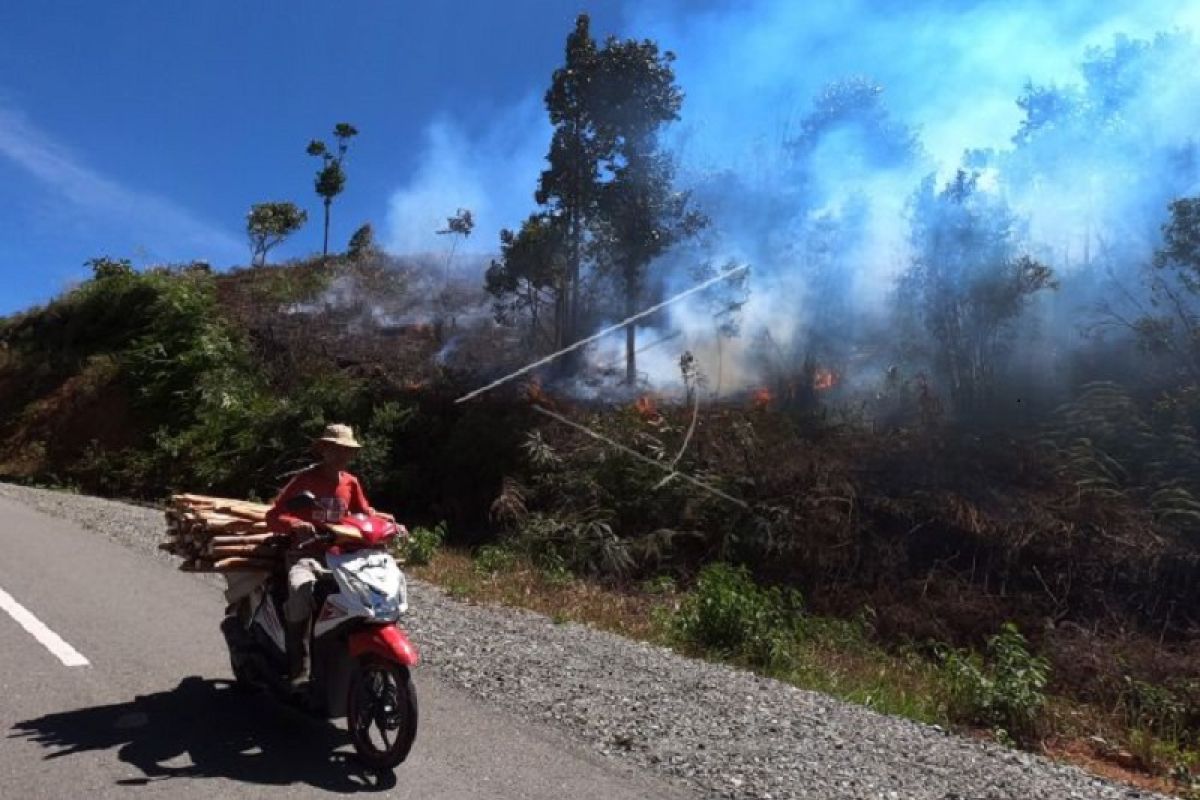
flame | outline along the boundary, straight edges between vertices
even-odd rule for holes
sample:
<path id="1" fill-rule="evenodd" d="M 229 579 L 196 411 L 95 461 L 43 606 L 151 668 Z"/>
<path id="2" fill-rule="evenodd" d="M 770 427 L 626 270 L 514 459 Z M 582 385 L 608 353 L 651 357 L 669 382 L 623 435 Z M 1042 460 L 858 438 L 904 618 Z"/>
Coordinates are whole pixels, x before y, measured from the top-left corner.
<path id="1" fill-rule="evenodd" d="M 647 393 L 638 397 L 633 406 L 637 413 L 644 419 L 648 420 L 656 418 L 659 416 L 656 403 L 653 397 Z"/>
<path id="2" fill-rule="evenodd" d="M 540 380 L 536 375 L 528 381 L 525 387 L 525 391 L 527 399 L 534 403 L 545 405 L 550 405 L 550 398 L 542 387 Z"/>
<path id="3" fill-rule="evenodd" d="M 824 367 L 819 367 L 814 371 L 813 380 L 813 388 L 818 391 L 824 391 L 832 388 L 836 385 L 838 381 L 836 373 L 831 369 Z"/>
<path id="4" fill-rule="evenodd" d="M 773 394 L 768 387 L 761 387 L 754 392 L 751 399 L 752 406 L 756 409 L 762 410 L 768 408 L 774 400 Z"/>

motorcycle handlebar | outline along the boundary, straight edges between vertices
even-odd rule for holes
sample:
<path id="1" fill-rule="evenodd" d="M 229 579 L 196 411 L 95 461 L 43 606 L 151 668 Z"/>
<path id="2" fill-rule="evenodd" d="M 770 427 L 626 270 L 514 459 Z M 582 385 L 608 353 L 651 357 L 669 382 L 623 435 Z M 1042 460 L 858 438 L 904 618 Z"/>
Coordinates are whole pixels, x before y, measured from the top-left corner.
<path id="1" fill-rule="evenodd" d="M 334 544 L 337 540 L 337 534 L 327 529 L 322 529 L 318 524 L 316 532 L 307 538 L 293 545 L 297 549 L 304 549 L 316 542 L 324 544 Z M 408 537 L 412 534 L 403 524 L 395 523 L 397 527 L 396 535 L 400 540 Z"/>

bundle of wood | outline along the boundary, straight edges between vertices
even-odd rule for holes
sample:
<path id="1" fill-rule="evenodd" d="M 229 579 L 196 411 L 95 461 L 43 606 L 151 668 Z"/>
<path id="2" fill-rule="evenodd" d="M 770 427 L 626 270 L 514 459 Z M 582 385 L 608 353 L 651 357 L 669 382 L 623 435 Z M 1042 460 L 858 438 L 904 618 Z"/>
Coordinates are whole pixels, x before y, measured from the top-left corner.
<path id="1" fill-rule="evenodd" d="M 167 539 L 159 548 L 183 559 L 179 570 L 194 572 L 268 572 L 282 567 L 288 540 L 286 535 L 273 534 L 268 531 L 266 515 L 271 506 L 232 499 L 189 494 L 173 495 L 166 511 Z"/>

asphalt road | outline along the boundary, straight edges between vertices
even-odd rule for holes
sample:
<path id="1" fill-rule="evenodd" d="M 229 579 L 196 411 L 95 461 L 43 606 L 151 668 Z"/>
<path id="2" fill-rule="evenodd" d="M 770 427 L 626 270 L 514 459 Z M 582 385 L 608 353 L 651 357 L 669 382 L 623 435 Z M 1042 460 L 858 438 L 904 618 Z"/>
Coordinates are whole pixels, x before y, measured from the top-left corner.
<path id="1" fill-rule="evenodd" d="M 342 725 L 313 720 L 260 697 L 234 692 L 218 624 L 224 607 L 219 590 L 210 583 L 176 571 L 168 564 L 0 497 L 0 685 L 0 797 L 13 799 L 136 797 L 208 798 L 307 797 L 330 793 L 374 792 L 389 797 L 559 799 L 685 798 L 680 789 L 587 753 L 555 732 L 508 716 L 448 687 L 418 667 L 415 675 L 421 706 L 421 726 L 412 754 L 392 777 L 375 777 L 358 766 Z M 68 667 L 54 651 L 13 617 L 12 600 L 89 662 Z"/>

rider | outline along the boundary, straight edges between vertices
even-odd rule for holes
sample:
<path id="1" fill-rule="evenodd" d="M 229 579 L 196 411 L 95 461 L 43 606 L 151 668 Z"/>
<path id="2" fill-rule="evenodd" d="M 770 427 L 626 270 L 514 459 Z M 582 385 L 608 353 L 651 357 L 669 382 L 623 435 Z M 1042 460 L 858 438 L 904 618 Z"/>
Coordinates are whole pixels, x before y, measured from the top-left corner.
<path id="1" fill-rule="evenodd" d="M 323 557 L 326 547 L 321 545 L 302 551 L 294 546 L 313 536 L 316 531 L 315 523 L 337 524 L 348 514 L 374 514 L 356 477 L 345 470 L 361 446 L 355 439 L 351 428 L 343 424 L 329 424 L 312 445 L 320 461 L 292 478 L 276 499 L 266 518 L 273 532 L 292 534 L 293 545 L 288 554 L 288 597 L 284 607 L 289 679 L 293 687 L 298 687 L 308 678 L 309 666 L 307 639 L 309 621 L 314 609 L 314 589 L 319 576 L 324 570 Z M 316 505 L 310 509 L 288 510 L 287 501 L 307 490 L 316 497 Z"/>

